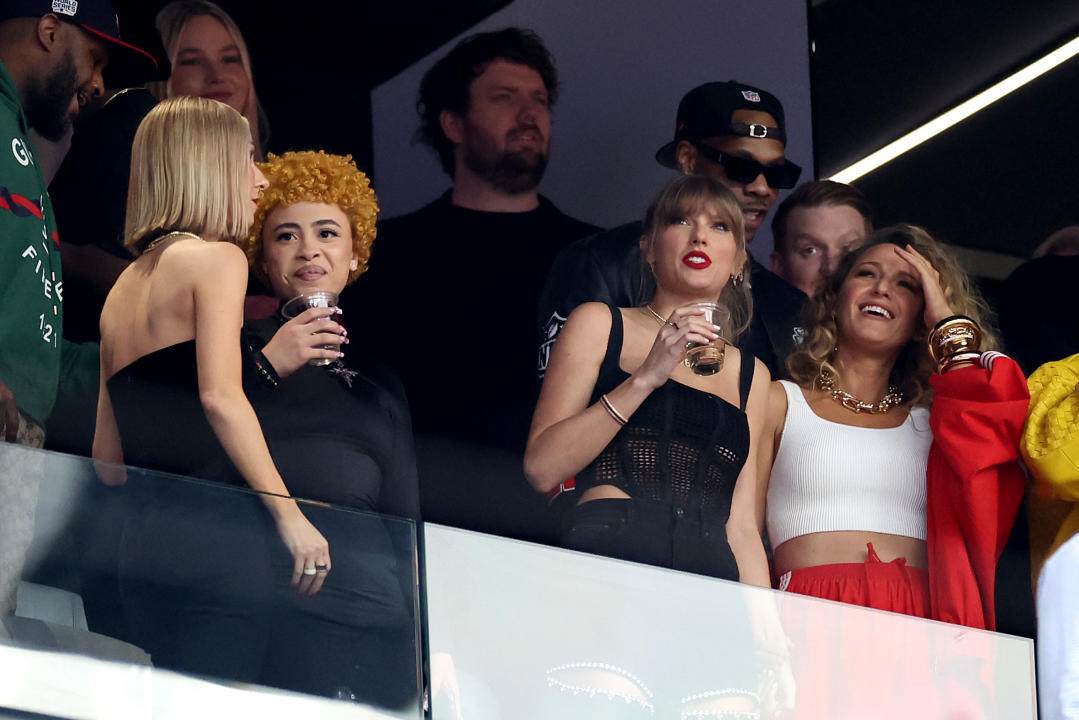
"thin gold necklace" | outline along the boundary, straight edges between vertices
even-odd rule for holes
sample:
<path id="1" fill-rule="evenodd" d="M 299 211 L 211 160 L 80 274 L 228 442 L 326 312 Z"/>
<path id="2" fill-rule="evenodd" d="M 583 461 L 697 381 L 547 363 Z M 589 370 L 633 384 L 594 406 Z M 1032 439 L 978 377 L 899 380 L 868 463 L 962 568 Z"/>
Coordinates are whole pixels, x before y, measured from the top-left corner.
<path id="1" fill-rule="evenodd" d="M 648 311 L 657 321 L 662 326 L 668 325 L 668 320 L 664 319 L 662 315 L 655 311 L 650 303 L 644 306 Z"/>
<path id="2" fill-rule="evenodd" d="M 183 235 L 197 238 L 198 236 L 193 233 L 185 231 L 172 231 L 156 238 L 146 245 L 142 252 L 145 253 L 150 251 L 155 248 L 166 240 L 174 236 Z"/>

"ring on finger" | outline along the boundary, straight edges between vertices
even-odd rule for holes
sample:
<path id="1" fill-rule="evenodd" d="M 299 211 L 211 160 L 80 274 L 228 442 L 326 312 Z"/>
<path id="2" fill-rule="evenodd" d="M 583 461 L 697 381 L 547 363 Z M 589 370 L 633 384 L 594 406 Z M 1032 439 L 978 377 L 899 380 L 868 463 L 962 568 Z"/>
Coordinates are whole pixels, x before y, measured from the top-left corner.
<path id="1" fill-rule="evenodd" d="M 312 576 L 316 574 L 316 569 L 312 567 L 305 567 L 302 572 L 304 576 Z"/>

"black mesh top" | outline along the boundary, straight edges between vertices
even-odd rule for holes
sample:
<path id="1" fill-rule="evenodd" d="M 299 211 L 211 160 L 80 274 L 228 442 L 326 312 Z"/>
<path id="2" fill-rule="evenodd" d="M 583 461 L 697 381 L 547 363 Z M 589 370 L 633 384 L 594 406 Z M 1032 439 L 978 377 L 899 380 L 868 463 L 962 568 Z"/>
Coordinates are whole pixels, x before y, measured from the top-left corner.
<path id="1" fill-rule="evenodd" d="M 750 443 L 748 421 L 744 410 L 754 371 L 754 357 L 746 352 L 742 358 L 739 382 L 740 407 L 736 407 L 719 397 L 670 380 L 651 394 L 632 415 L 627 423 L 592 463 L 577 475 L 577 489 L 580 494 L 595 486 L 614 485 L 634 498 L 660 502 L 679 508 L 697 510 L 717 520 L 725 520 L 729 515 L 735 483 L 748 455 Z M 607 349 L 592 398 L 593 403 L 630 376 L 618 366 L 623 339 L 623 320 L 618 307 L 611 306 L 612 326 Z"/>

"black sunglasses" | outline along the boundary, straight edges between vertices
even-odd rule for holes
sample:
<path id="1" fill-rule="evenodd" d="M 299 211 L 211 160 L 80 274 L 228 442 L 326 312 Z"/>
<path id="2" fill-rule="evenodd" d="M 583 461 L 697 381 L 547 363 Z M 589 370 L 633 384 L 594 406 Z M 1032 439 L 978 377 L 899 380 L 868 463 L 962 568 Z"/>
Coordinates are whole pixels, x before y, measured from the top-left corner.
<path id="1" fill-rule="evenodd" d="M 751 183 L 759 176 L 763 174 L 769 186 L 776 189 L 787 189 L 795 187 L 802 171 L 801 167 L 794 163 L 787 161 L 782 164 L 766 166 L 754 160 L 730 155 L 708 145 L 702 144 L 695 145 L 704 157 L 723 166 L 727 177 L 735 182 L 745 184 Z"/>

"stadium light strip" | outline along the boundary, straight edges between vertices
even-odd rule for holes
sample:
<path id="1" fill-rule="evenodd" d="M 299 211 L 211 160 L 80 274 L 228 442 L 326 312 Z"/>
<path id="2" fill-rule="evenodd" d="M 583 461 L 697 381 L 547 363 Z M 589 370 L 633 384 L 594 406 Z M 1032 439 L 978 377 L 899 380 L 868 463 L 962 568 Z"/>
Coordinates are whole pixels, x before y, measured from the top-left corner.
<path id="1" fill-rule="evenodd" d="M 957 106 L 831 176 L 832 181 L 849 183 L 875 170 L 1002 98 L 1064 62 L 1079 54 L 1079 35 L 1067 43 Z"/>

